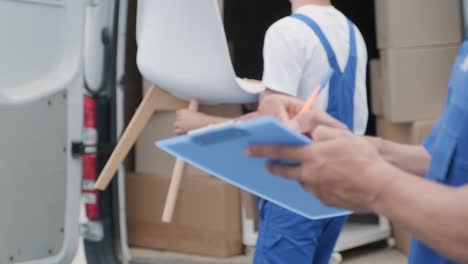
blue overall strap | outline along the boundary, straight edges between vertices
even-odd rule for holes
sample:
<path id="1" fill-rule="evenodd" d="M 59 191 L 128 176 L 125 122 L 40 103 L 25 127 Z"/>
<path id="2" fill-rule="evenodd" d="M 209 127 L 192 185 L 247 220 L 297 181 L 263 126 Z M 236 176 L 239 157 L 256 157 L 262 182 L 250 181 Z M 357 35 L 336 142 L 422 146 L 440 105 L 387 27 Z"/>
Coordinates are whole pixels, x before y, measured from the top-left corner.
<path id="1" fill-rule="evenodd" d="M 294 14 L 290 16 L 297 19 L 298 19 L 302 21 L 310 27 L 315 33 L 321 42 L 326 51 L 330 65 L 335 71 L 337 73 L 341 72 L 338 62 L 337 62 L 335 54 L 328 40 L 325 35 L 320 28 L 317 23 L 310 18 L 304 15 L 297 13 Z"/>
<path id="2" fill-rule="evenodd" d="M 357 46 L 356 35 L 355 31 L 354 24 L 351 20 L 348 20 L 349 28 L 350 40 L 350 49 L 348 61 L 344 72 L 353 77 L 353 82 L 351 83 L 355 83 L 356 76 L 357 60 Z"/>
<path id="3" fill-rule="evenodd" d="M 327 38 L 316 22 L 304 15 L 296 13 L 290 16 L 303 22 L 311 28 L 319 39 L 326 51 L 330 66 L 336 71 L 330 82 L 329 89 L 329 97 L 327 109 L 328 113 L 348 126 L 350 130 L 354 130 L 354 102 L 357 66 L 357 47 L 355 30 L 354 25 L 350 20 L 348 20 L 350 39 L 349 37 L 350 45 L 349 57 L 343 72 L 342 70 L 341 70 L 337 61 L 336 56 Z"/>
<path id="4" fill-rule="evenodd" d="M 350 48 L 348 60 L 343 74 L 343 78 L 346 79 L 346 89 L 345 96 L 341 99 L 346 101 L 345 102 L 333 100 L 331 106 L 329 102 L 329 108 L 337 107 L 343 109 L 339 112 L 341 112 L 342 121 L 347 125 L 349 129 L 354 130 L 354 99 L 356 86 L 357 66 L 357 46 L 355 28 L 353 23 L 348 19 L 349 28 L 350 40 Z M 339 105 L 332 105 L 336 103 Z"/>
<path id="5" fill-rule="evenodd" d="M 354 101 L 356 85 L 357 67 L 357 46 L 355 28 L 354 24 L 348 19 L 349 31 L 349 43 L 350 47 L 348 60 L 345 68 L 343 73 L 343 77 L 344 81 L 342 82 L 341 89 L 344 91 L 336 91 L 334 92 L 341 95 L 338 100 L 333 99 L 329 102 L 328 109 L 339 109 L 340 116 L 342 122 L 346 124 L 350 130 L 354 130 Z"/>

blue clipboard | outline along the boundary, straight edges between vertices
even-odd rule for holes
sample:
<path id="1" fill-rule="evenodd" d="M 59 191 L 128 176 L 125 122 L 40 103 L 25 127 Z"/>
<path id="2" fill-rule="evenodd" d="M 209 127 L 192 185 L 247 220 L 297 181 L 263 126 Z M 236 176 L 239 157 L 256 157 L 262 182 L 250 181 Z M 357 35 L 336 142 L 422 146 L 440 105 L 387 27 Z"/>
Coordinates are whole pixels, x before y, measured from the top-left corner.
<path id="1" fill-rule="evenodd" d="M 255 144 L 270 144 L 299 145 L 312 144 L 311 140 L 303 135 L 294 132 L 288 129 L 275 119 L 271 117 L 262 117 L 246 121 L 230 122 L 205 128 L 191 132 L 187 135 L 177 137 L 156 142 L 157 146 L 163 150 L 210 174 L 244 190 L 283 207 L 303 216 L 315 220 L 351 214 L 347 210 L 329 207 L 324 205 L 310 193 L 306 192 L 298 182 L 272 175 L 264 168 L 270 160 L 263 158 L 255 158 L 247 157 L 244 153 L 246 147 Z"/>

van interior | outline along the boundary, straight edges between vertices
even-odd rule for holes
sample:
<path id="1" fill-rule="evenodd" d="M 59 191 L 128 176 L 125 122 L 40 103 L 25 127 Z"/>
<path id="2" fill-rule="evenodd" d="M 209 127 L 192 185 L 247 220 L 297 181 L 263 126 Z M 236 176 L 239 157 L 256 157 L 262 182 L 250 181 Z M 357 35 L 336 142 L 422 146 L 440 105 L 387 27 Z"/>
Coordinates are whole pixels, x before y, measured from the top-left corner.
<path id="1" fill-rule="evenodd" d="M 224 0 L 223 16 L 226 34 L 235 71 L 240 78 L 262 79 L 263 63 L 262 50 L 265 33 L 269 26 L 281 18 L 289 15 L 291 8 L 289 1 L 285 0 L 274 1 L 268 0 Z M 137 47 L 135 37 L 136 9 L 137 1 L 128 1 L 127 33 L 125 63 L 124 94 L 123 105 L 117 107 L 124 107 L 124 123 L 128 124 L 142 98 L 142 78 L 136 66 L 136 59 Z M 367 44 L 369 60 L 379 56 L 377 49 L 374 16 L 374 0 L 353 1 L 345 0 L 333 0 L 333 4 L 353 21 L 361 31 Z M 372 215 L 355 215 L 350 218 L 350 222 L 379 224 L 379 217 Z M 135 171 L 135 157 L 132 151 L 124 163 L 127 171 Z M 140 251 L 138 255 L 132 254 L 135 259 L 146 259 L 150 258 L 157 261 L 157 254 L 148 253 L 152 251 Z M 367 134 L 375 135 L 374 118 L 370 115 Z M 103 207 L 111 205 L 110 201 L 102 203 L 101 210 L 107 210 Z M 129 244 L 130 252 L 134 252 L 133 246 Z M 368 97 L 370 98 L 370 90 L 368 86 Z M 99 163 L 103 166 L 103 160 Z"/>

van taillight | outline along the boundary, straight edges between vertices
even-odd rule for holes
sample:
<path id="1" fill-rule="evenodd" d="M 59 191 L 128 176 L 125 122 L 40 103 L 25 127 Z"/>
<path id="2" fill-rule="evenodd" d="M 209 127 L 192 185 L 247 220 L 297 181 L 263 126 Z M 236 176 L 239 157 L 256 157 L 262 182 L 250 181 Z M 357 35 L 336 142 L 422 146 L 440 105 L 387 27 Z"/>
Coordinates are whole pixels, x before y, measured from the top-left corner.
<path id="1" fill-rule="evenodd" d="M 84 203 L 85 201 L 86 212 L 88 219 L 95 221 L 100 220 L 99 205 L 99 194 L 97 190 L 95 190 L 94 186 L 97 179 L 97 160 L 96 149 L 98 138 L 96 126 L 96 103 L 93 98 L 89 96 L 84 96 L 84 124 L 83 137 L 84 153 L 82 156 L 82 192 Z"/>

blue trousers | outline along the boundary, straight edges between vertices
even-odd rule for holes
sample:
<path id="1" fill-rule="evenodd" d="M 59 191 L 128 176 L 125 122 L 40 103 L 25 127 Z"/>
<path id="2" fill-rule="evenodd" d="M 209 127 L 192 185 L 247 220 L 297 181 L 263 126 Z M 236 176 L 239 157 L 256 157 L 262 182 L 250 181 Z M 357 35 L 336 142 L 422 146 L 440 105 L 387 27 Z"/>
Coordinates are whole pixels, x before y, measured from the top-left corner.
<path id="1" fill-rule="evenodd" d="M 254 264 L 328 264 L 334 249 L 338 237 L 347 217 L 340 217 L 321 220 L 311 220 L 290 211 L 267 201 L 259 201 L 259 207 L 260 219 L 259 230 L 254 259 Z"/>

